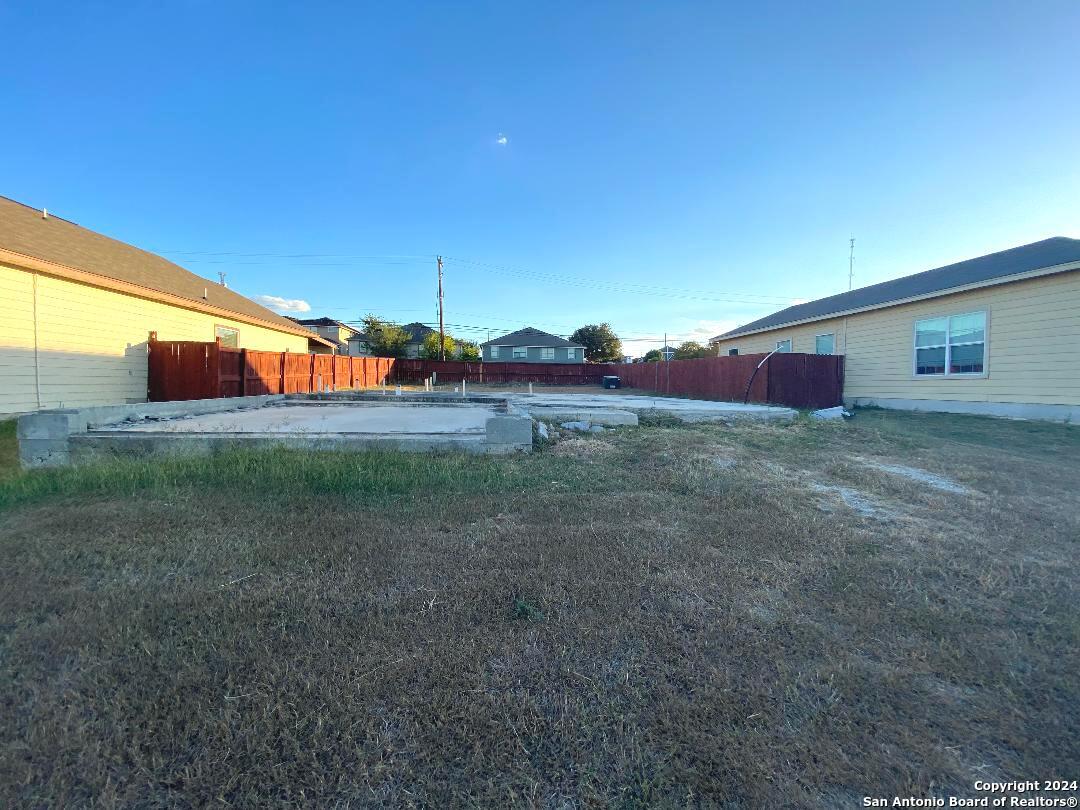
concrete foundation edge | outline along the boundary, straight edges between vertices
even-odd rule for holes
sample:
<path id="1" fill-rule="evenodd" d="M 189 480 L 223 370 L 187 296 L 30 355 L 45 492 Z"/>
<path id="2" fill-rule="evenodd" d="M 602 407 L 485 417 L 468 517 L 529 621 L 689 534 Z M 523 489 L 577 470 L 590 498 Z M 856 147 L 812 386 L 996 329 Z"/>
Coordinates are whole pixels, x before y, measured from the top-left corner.
<path id="1" fill-rule="evenodd" d="M 973 402 L 942 400 L 925 400 L 894 398 L 854 397 L 845 399 L 845 407 L 877 407 L 896 410 L 935 412 L 989 416 L 1003 418 L 1049 421 L 1075 424 L 1080 423 L 1080 405 L 1049 405 L 1029 403 Z"/>

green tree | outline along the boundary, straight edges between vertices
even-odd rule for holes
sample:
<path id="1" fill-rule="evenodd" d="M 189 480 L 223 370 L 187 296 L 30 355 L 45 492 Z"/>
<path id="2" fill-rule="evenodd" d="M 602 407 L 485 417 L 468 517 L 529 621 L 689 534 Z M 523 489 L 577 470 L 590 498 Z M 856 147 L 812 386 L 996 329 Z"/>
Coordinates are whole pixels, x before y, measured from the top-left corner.
<path id="1" fill-rule="evenodd" d="M 653 349 L 646 352 L 642 358 L 643 362 L 656 362 L 662 360 L 662 352 L 658 349 Z"/>
<path id="2" fill-rule="evenodd" d="M 404 357 L 406 353 L 409 334 L 397 324 L 392 322 L 383 320 L 372 314 L 368 314 L 362 319 L 363 329 L 366 338 L 366 342 L 372 355 L 382 357 Z"/>
<path id="3" fill-rule="evenodd" d="M 478 362 L 481 358 L 481 353 L 478 344 L 473 341 L 462 340 L 457 343 L 460 360 L 466 362 Z"/>
<path id="4" fill-rule="evenodd" d="M 424 339 L 419 354 L 421 358 L 433 360 L 443 359 L 440 352 L 440 337 L 438 332 L 430 332 Z M 446 333 L 443 338 L 443 347 L 446 359 L 453 359 L 456 347 L 456 343 L 453 337 Z"/>
<path id="5" fill-rule="evenodd" d="M 676 348 L 673 359 L 693 359 L 711 356 L 715 353 L 708 348 L 695 341 L 687 341 L 682 343 Z"/>
<path id="6" fill-rule="evenodd" d="M 585 347 L 585 359 L 590 362 L 621 362 L 623 356 L 621 342 L 608 323 L 602 323 L 598 325 L 592 324 L 581 327 L 571 335 L 570 340 Z"/>

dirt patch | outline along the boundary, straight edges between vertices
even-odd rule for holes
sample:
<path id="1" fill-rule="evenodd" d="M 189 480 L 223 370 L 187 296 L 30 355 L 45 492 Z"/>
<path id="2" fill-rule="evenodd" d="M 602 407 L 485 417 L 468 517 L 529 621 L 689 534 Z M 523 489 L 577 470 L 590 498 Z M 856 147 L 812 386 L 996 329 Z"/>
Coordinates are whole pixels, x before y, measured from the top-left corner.
<path id="1" fill-rule="evenodd" d="M 839 499 L 845 506 L 862 516 L 883 519 L 897 517 L 896 513 L 884 507 L 877 501 L 853 488 L 844 486 L 823 484 L 814 482 L 810 486 L 813 491 Z M 832 506 L 829 501 L 821 500 L 818 507 L 827 512 L 832 512 Z"/>
<path id="2" fill-rule="evenodd" d="M 583 459 L 596 459 L 611 453 L 613 447 L 610 442 L 594 438 L 570 436 L 565 438 L 560 438 L 556 441 L 548 452 L 556 456 Z"/>
<path id="3" fill-rule="evenodd" d="M 896 464 L 890 464 L 864 459 L 855 459 L 869 466 L 881 471 L 910 479 L 919 483 L 923 483 L 935 489 L 945 492 L 960 494 L 968 492 L 967 488 L 943 476 L 935 474 L 919 468 Z"/>

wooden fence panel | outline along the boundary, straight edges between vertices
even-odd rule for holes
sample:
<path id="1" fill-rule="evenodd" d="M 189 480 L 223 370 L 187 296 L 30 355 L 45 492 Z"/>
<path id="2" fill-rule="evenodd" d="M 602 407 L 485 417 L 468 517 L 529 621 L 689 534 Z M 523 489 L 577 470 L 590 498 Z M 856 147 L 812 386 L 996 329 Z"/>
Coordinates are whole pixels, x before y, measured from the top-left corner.
<path id="1" fill-rule="evenodd" d="M 445 385 L 465 378 L 469 383 L 533 383 L 563 385 L 598 385 L 604 375 L 619 375 L 624 387 L 724 401 L 742 401 L 750 384 L 749 400 L 804 408 L 830 407 L 842 403 L 844 356 L 773 354 L 755 375 L 755 371 L 766 355 L 744 355 L 637 364 L 572 364 L 480 363 L 303 354 L 230 349 L 214 343 L 149 341 L 148 398 L 152 401 L 182 400 L 228 396 L 313 392 L 349 388 L 371 388 L 394 382 L 419 382 L 435 373 Z"/>
<path id="2" fill-rule="evenodd" d="M 218 347 L 216 343 L 184 341 L 162 341 L 150 340 L 148 344 L 148 388 L 147 395 L 149 401 L 173 401 L 212 398 L 219 397 L 217 355 Z"/>

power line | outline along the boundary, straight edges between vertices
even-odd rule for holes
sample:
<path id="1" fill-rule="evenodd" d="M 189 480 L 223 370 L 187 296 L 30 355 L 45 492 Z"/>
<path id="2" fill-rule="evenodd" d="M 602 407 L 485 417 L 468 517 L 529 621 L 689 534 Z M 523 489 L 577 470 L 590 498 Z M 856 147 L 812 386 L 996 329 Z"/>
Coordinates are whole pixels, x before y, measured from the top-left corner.
<path id="1" fill-rule="evenodd" d="M 680 299 L 728 303 L 760 304 L 765 305 L 789 302 L 793 297 L 725 291 L 714 291 L 645 284 L 634 282 L 612 282 L 501 265 L 467 259 L 443 256 L 445 262 L 474 267 L 486 272 L 503 273 L 526 278 L 555 281 L 562 284 L 630 294 L 643 294 Z M 184 257 L 218 257 L 214 258 L 183 258 L 187 263 L 212 264 L 229 264 L 237 266 L 260 266 L 272 263 L 259 261 L 237 262 L 232 258 L 281 259 L 346 259 L 342 262 L 290 263 L 294 267 L 350 267 L 354 262 L 369 261 L 391 266 L 425 263 L 436 257 L 429 255 L 394 254 L 386 256 L 326 253 L 221 252 L 207 251 L 183 251 L 170 250 L 157 252 Z"/>

